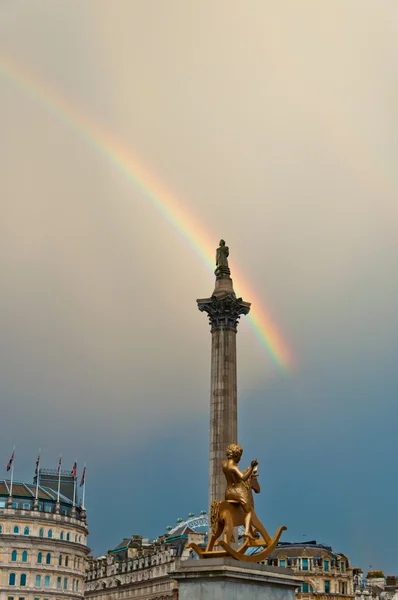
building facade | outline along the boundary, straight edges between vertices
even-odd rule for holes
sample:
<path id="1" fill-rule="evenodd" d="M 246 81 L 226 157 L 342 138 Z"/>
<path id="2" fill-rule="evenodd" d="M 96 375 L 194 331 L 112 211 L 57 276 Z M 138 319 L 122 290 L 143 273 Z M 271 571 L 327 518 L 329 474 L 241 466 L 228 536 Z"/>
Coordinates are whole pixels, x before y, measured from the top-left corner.
<path id="1" fill-rule="evenodd" d="M 81 599 L 84 594 L 84 581 L 87 557 L 89 550 L 86 544 L 88 532 L 85 511 L 75 506 L 70 499 L 60 494 L 60 502 L 57 502 L 57 494 L 49 488 L 16 482 L 13 483 L 12 498 L 10 494 L 10 482 L 0 480 L 0 600 L 22 600 Z"/>
<path id="2" fill-rule="evenodd" d="M 316 543 L 316 541 L 302 543 L 280 543 L 267 562 L 268 565 L 289 568 L 303 580 L 303 584 L 297 589 L 296 594 L 299 599 L 310 599 L 321 596 L 328 600 L 335 599 L 339 596 L 346 599 L 354 597 L 354 587 L 353 570 L 348 559 L 345 555 L 333 552 L 331 547 Z"/>
<path id="3" fill-rule="evenodd" d="M 185 525 L 181 525 L 173 534 L 167 537 L 163 536 L 154 542 L 150 542 L 139 536 L 124 539 L 118 547 L 108 552 L 107 556 L 97 558 L 89 563 L 86 579 L 85 597 L 89 600 L 136 600 L 140 599 L 151 600 L 176 600 L 178 592 L 177 582 L 173 578 L 176 558 L 184 559 L 192 557 L 192 552 L 185 546 L 189 541 L 203 545 L 205 534 L 197 533 Z"/>

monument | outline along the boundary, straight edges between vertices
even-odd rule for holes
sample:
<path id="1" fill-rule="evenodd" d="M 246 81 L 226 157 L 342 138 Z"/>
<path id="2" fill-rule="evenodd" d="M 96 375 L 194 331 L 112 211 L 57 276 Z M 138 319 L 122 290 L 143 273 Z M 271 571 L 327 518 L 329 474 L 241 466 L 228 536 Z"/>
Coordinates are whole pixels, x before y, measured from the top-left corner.
<path id="1" fill-rule="evenodd" d="M 242 600 L 250 597 L 254 600 L 294 600 L 296 587 L 301 583 L 289 569 L 269 567 L 257 564 L 265 560 L 274 550 L 285 527 L 280 527 L 272 539 L 255 513 L 253 491 L 259 494 L 258 471 L 258 460 L 252 460 L 250 465 L 242 472 L 238 466 L 244 450 L 237 443 L 236 333 L 239 317 L 249 313 L 250 304 L 236 298 L 228 264 L 229 250 L 222 239 L 216 253 L 216 284 L 212 297 L 197 301 L 199 310 L 207 312 L 210 320 L 212 337 L 210 436 L 210 514 L 211 530 L 205 550 L 193 542 L 189 545 L 202 560 L 188 560 L 176 565 L 175 579 L 179 582 L 179 600 Z M 239 526 L 244 532 L 242 539 L 236 539 Z"/>
<path id="2" fill-rule="evenodd" d="M 238 321 L 241 315 L 247 315 L 250 310 L 250 303 L 236 297 L 233 287 L 233 283 L 228 262 L 229 250 L 222 239 L 216 253 L 215 287 L 211 297 L 197 300 L 199 310 L 208 314 L 211 327 L 212 344 L 211 349 L 211 382 L 210 403 L 209 496 L 209 509 L 213 501 L 224 496 L 224 475 L 222 469 L 222 463 L 227 446 L 232 443 L 237 443 L 237 379 L 236 356 L 236 338 Z"/>

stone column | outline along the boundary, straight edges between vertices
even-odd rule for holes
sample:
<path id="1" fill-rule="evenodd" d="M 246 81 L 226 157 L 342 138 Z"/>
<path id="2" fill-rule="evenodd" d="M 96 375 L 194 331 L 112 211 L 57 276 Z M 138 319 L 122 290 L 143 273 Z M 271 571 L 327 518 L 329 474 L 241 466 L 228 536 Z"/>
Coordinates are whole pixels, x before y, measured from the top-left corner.
<path id="1" fill-rule="evenodd" d="M 197 300 L 199 310 L 207 313 L 210 320 L 212 340 L 211 365 L 210 426 L 209 508 L 214 500 L 224 499 L 226 483 L 222 468 L 222 462 L 225 458 L 225 450 L 230 443 L 237 443 L 237 375 L 236 342 L 237 325 L 240 315 L 247 315 L 250 309 L 250 304 L 235 296 L 231 277 L 224 272 L 217 276 L 214 292 L 210 298 Z"/>

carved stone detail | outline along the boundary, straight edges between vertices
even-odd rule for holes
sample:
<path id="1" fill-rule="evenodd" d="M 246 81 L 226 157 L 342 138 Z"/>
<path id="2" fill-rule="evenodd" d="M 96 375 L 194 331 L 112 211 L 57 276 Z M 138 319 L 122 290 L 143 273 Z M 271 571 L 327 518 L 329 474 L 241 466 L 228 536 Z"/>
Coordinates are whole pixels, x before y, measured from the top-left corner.
<path id="1" fill-rule="evenodd" d="M 214 296 L 207 300 L 198 303 L 198 307 L 201 312 L 206 312 L 208 316 L 212 331 L 216 329 L 230 329 L 236 332 L 240 315 L 247 315 L 251 306 L 247 303 L 242 301 L 242 297 L 238 299 L 231 295 L 221 299 L 218 299 Z"/>

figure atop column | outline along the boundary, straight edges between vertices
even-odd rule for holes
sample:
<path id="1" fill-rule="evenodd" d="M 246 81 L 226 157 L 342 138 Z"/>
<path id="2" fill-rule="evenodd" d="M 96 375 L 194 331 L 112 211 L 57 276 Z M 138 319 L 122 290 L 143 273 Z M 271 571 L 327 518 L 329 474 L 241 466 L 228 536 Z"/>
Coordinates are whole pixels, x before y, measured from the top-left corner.
<path id="1" fill-rule="evenodd" d="M 225 244 L 225 240 L 220 240 L 219 246 L 216 251 L 216 267 L 215 274 L 217 279 L 230 278 L 230 271 L 228 263 L 229 249 Z"/>

